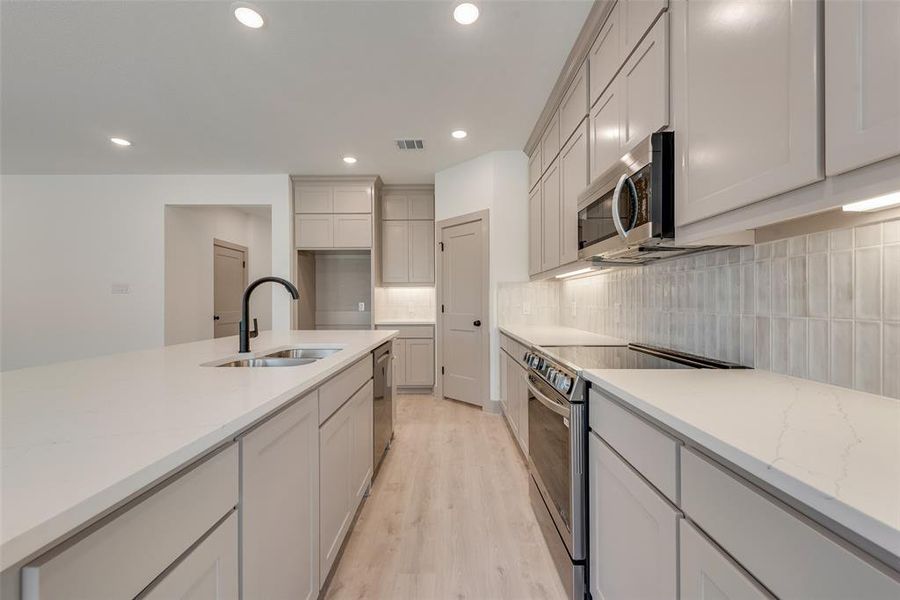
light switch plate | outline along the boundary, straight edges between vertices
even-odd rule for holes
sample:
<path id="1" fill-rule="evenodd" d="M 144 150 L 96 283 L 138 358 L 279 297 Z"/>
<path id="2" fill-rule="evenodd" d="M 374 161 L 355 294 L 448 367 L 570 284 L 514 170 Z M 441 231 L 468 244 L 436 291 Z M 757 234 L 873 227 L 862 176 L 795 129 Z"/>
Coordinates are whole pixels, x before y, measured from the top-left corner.
<path id="1" fill-rule="evenodd" d="M 358 305 L 358 311 L 361 312 L 365 312 L 365 302 L 359 302 Z"/>

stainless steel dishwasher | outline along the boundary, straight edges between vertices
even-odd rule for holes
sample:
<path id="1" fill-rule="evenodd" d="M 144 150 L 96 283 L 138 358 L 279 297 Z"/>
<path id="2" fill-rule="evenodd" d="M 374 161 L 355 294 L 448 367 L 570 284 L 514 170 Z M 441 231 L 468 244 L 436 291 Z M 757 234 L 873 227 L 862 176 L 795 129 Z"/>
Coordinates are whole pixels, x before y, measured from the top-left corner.
<path id="1" fill-rule="evenodd" d="M 377 475 L 381 463 L 393 437 L 392 375 L 392 341 L 377 348 L 374 352 L 373 378 L 374 388 L 374 400 L 373 404 L 374 430 L 373 479 Z"/>

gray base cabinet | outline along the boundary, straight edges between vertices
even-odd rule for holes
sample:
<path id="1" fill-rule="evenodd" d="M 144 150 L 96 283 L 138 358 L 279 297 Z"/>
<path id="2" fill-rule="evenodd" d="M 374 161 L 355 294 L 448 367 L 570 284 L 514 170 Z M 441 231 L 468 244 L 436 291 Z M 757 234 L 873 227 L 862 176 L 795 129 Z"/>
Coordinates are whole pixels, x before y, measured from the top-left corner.
<path id="1" fill-rule="evenodd" d="M 680 582 L 681 598 L 703 600 L 771 600 L 775 598 L 765 590 L 731 559 L 722 552 L 694 526 L 686 521 L 682 521 L 680 531 Z"/>
<path id="2" fill-rule="evenodd" d="M 511 430 L 523 453 L 527 456 L 528 452 L 528 403 L 527 372 L 520 361 L 525 354 L 525 347 L 505 335 L 501 335 L 500 366 L 500 401 L 503 412 Z"/>
<path id="3" fill-rule="evenodd" d="M 394 363 L 393 370 L 394 385 L 399 388 L 429 388 L 434 386 L 435 372 L 434 325 L 409 325 L 405 326 L 389 325 L 379 325 L 376 329 L 399 329 L 398 337 L 393 340 Z"/>
<path id="4" fill-rule="evenodd" d="M 318 417 L 318 391 L 300 400 L 280 414 L 248 433 L 242 440 L 242 459 L 243 481 L 242 512 L 243 598 L 315 598 L 319 592 L 318 551 L 319 434 Z"/>

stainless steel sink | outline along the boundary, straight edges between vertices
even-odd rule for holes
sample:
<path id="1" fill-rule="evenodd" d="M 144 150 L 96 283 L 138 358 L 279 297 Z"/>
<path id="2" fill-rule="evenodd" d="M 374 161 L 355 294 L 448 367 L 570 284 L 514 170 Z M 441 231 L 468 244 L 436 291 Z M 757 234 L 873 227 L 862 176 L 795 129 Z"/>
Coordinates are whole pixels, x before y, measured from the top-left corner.
<path id="1" fill-rule="evenodd" d="M 287 357 L 263 357 L 261 358 L 252 358 L 237 360 L 218 365 L 220 367 L 286 367 L 306 365 L 314 362 L 319 359 L 313 358 Z"/>
<path id="2" fill-rule="evenodd" d="M 262 355 L 266 358 L 303 359 L 319 360 L 339 352 L 342 348 L 289 348 Z"/>

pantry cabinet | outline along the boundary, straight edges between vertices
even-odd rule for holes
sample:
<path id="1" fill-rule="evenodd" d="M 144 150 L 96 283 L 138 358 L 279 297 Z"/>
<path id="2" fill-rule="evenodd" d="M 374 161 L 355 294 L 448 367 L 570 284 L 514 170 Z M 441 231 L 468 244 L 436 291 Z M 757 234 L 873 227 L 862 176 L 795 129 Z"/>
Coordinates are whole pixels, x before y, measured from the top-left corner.
<path id="1" fill-rule="evenodd" d="M 242 439 L 242 518 L 243 598 L 317 598 L 319 587 L 318 511 L 319 507 L 319 435 L 318 390 L 305 396 L 283 411 L 248 433 Z"/>
<path id="2" fill-rule="evenodd" d="M 672 89 L 676 158 L 676 225 L 683 225 L 744 206 L 817 181 L 823 177 L 820 155 L 822 145 L 820 81 L 821 76 L 819 20 L 820 2 L 758 2 L 743 0 L 727 3 L 679 0 L 672 2 Z"/>
<path id="3" fill-rule="evenodd" d="M 825 170 L 828 175 L 838 174 L 900 154 L 900 2 L 888 0 L 829 0 L 824 3 L 825 39 Z"/>
<path id="4" fill-rule="evenodd" d="M 541 182 L 541 203 L 542 207 L 541 220 L 542 233 L 541 238 L 541 270 L 549 270 L 560 265 L 560 219 L 561 213 L 560 178 L 559 161 L 554 161 L 544 175 Z"/>
<path id="5" fill-rule="evenodd" d="M 383 195 L 380 250 L 381 258 L 381 283 L 385 285 L 434 284 L 434 199 L 433 190 L 427 191 L 419 189 L 424 186 L 410 186 L 414 189 L 407 189 L 403 186 L 390 186 Z"/>

